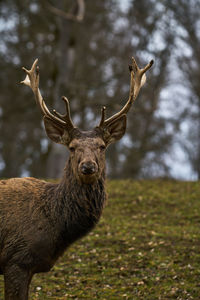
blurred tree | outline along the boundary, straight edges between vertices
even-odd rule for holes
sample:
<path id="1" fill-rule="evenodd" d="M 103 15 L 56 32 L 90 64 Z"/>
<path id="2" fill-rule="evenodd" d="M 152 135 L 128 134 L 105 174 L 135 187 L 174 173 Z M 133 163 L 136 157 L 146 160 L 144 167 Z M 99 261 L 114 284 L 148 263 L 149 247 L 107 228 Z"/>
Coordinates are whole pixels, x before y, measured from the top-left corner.
<path id="1" fill-rule="evenodd" d="M 0 50 L 2 83 L 3 87 L 0 101 L 2 118 L 1 135 L 2 149 L 1 166 L 2 170 L 1 175 L 7 177 L 29 173 L 34 176 L 43 176 L 58 177 L 60 172 L 63 168 L 63 148 L 66 156 L 66 150 L 61 146 L 53 145 L 47 141 L 42 128 L 41 117 L 34 102 L 22 101 L 23 98 L 32 96 L 29 90 L 13 85 L 17 79 L 22 78 L 21 65 L 30 66 L 34 59 L 38 56 L 41 73 L 41 89 L 45 99 L 48 99 L 49 106 L 61 111 L 63 107 L 60 99 L 63 94 L 68 96 L 71 101 L 72 112 L 75 116 L 77 124 L 83 128 L 86 124 L 86 116 L 90 103 L 86 103 L 87 96 L 92 94 L 96 87 L 99 78 L 100 84 L 104 70 L 100 65 L 105 57 L 106 43 L 110 37 L 106 37 L 106 42 L 102 42 L 109 28 L 112 0 L 108 5 L 105 0 L 95 4 L 92 0 L 87 0 L 87 22 L 80 25 L 77 21 L 83 20 L 84 8 L 83 1 L 60 1 L 55 8 L 49 1 L 24 2 L 7 0 L 0 4 L 2 26 L 1 35 L 2 46 Z M 94 59 L 96 52 L 102 53 Z M 9 72 L 11 73 L 8 82 L 6 79 Z M 20 159 L 16 149 L 20 149 Z M 17 167 L 13 166 L 15 160 Z M 105 46 L 105 51 L 100 49 Z M 12 124 L 8 117 L 12 118 Z"/>
<path id="2" fill-rule="evenodd" d="M 33 148 L 40 148 L 40 141 L 42 136 L 41 131 L 36 130 L 39 126 L 33 127 L 34 119 L 32 112 L 32 108 L 30 104 L 24 101 L 24 97 L 19 86 L 16 81 L 20 79 L 21 75 L 19 71 L 19 63 L 21 63 L 21 56 L 25 60 L 32 49 L 34 44 L 28 40 L 27 35 L 23 29 L 29 25 L 26 9 L 23 11 L 18 1 L 6 1 L 0 4 L 1 14 L 1 25 L 2 23 L 0 34 L 1 38 L 0 61 L 1 71 L 0 75 L 1 79 L 1 94 L 0 98 L 1 112 L 1 121 L 0 131 L 2 148 L 1 153 L 2 176 L 6 177 L 15 176 L 19 176 L 27 170 L 27 166 L 31 166 L 32 160 L 37 165 L 39 155 L 38 150 L 34 152 Z M 43 155 L 41 154 L 40 160 L 42 160 Z M 40 124 L 39 117 L 37 122 Z"/>
<path id="3" fill-rule="evenodd" d="M 52 5 L 53 1 L 18 1 L 7 0 L 0 4 L 0 20 L 3 25 L 0 31 L 1 42 L 0 53 L 1 80 L 2 86 L 0 98 L 0 128 L 1 142 L 0 147 L 1 153 L 0 162 L 1 176 L 7 177 L 24 175 L 28 173 L 34 176 L 57 177 L 63 168 L 63 158 L 66 150 L 61 146 L 53 146 L 46 138 L 42 126 L 41 117 L 37 109 L 30 91 L 15 84 L 16 80 L 23 79 L 20 68 L 22 65 L 28 67 L 38 56 L 41 73 L 41 91 L 49 107 L 53 107 L 62 112 L 63 107 L 60 99 L 62 95 L 66 95 L 70 101 L 74 123 L 82 129 L 88 129 L 97 124 L 100 114 L 101 105 L 107 105 L 108 116 L 120 109 L 129 93 L 129 75 L 128 68 L 129 58 L 133 55 L 139 60 L 140 67 L 153 57 L 156 61 L 155 67 L 148 75 L 147 85 L 143 88 L 140 99 L 134 104 L 134 110 L 129 113 L 127 134 L 121 143 L 110 147 L 108 157 L 109 174 L 114 177 L 135 177 L 160 176 L 166 174 L 168 170 L 164 156 L 166 151 L 172 143 L 172 134 L 167 131 L 167 123 L 175 124 L 159 113 L 161 98 L 161 92 L 164 88 L 168 79 L 168 64 L 173 43 L 173 37 L 168 28 L 168 21 L 165 17 L 165 7 L 161 1 L 145 0 L 131 1 L 129 9 L 122 11 L 118 1 L 99 1 L 85 0 L 85 14 L 83 1 L 62 0 Z M 77 21 L 77 17 L 83 19 L 81 23 Z"/>
<path id="4" fill-rule="evenodd" d="M 180 0 L 178 6 L 176 1 L 170 0 L 165 2 L 169 10 L 174 21 L 170 28 L 172 33 L 176 35 L 176 43 L 175 45 L 177 50 L 175 54 L 177 64 L 177 68 L 181 70 L 183 75 L 182 78 L 182 90 L 185 85 L 190 92 L 190 96 L 186 96 L 188 101 L 186 109 L 182 112 L 182 121 L 187 120 L 187 126 L 184 121 L 185 126 L 184 131 L 184 137 L 181 141 L 181 145 L 187 153 L 190 164 L 198 179 L 200 179 L 200 87 L 199 83 L 200 75 L 200 6 L 200 0 L 193 0 L 189 1 L 185 0 Z M 175 84 L 178 81 L 176 77 Z"/>
<path id="5" fill-rule="evenodd" d="M 172 50 L 174 43 L 173 38 L 173 34 L 167 29 L 170 21 L 166 16 L 165 6 L 159 1 L 139 0 L 141 1 L 132 1 L 128 11 L 124 16 L 124 20 L 117 30 L 115 40 L 115 61 L 112 55 L 113 65 L 113 78 L 115 79 L 114 98 L 123 98 L 125 94 L 128 94 L 128 74 L 124 68 L 127 63 L 127 57 L 136 54 L 141 66 L 145 64 L 150 58 L 155 58 L 155 65 L 147 75 L 147 83 L 142 90 L 141 94 L 134 105 L 133 111 L 129 113 L 127 134 L 122 143 L 121 147 L 114 146 L 110 155 L 111 174 L 115 177 L 149 177 L 169 175 L 169 168 L 165 159 L 165 153 L 170 151 L 173 138 L 173 132 L 177 126 L 177 120 L 161 115 L 159 112 L 162 99 L 161 94 L 162 90 L 166 87 L 168 79 L 169 65 Z M 117 151 L 119 161 L 116 165 L 116 155 L 112 154 Z M 174 128 L 170 132 L 168 129 L 169 124 Z"/>
<path id="6" fill-rule="evenodd" d="M 77 41 L 78 39 L 77 31 L 74 28 L 74 22 L 81 22 L 84 17 L 85 8 L 85 4 L 84 0 L 71 1 L 67 1 L 67 2 L 63 0 L 58 2 L 55 6 L 51 5 L 48 1 L 44 1 L 44 9 L 47 7 L 51 13 L 55 16 L 56 31 L 57 41 L 55 45 L 55 57 L 56 61 L 54 82 L 53 97 L 53 107 L 57 109 L 60 106 L 58 100 L 62 95 L 69 88 L 70 76 L 73 67 Z M 66 149 L 57 144 L 53 143 L 49 155 L 47 163 L 47 175 L 51 178 L 57 178 L 61 177 L 65 163 L 66 159 Z"/>

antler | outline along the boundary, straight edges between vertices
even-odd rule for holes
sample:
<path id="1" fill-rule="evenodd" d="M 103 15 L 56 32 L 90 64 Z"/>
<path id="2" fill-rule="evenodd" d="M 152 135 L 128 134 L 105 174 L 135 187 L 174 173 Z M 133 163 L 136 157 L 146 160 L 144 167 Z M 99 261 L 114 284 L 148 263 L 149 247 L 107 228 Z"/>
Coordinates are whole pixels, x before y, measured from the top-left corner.
<path id="1" fill-rule="evenodd" d="M 70 114 L 70 109 L 69 102 L 67 98 L 63 96 L 62 99 L 65 103 L 66 107 L 66 114 L 62 115 L 54 110 L 52 114 L 47 107 L 41 95 L 39 88 L 39 67 L 37 66 L 38 60 L 37 58 L 33 64 L 30 70 L 28 70 L 24 67 L 22 68 L 25 72 L 27 74 L 25 80 L 20 82 L 31 88 L 35 96 L 36 101 L 43 115 L 51 119 L 58 125 L 69 130 L 75 128 L 72 121 Z M 142 69 L 139 68 L 133 56 L 132 59 L 132 63 L 129 67 L 131 73 L 130 88 L 129 97 L 127 102 L 121 110 L 117 113 L 111 117 L 105 120 L 106 106 L 102 107 L 101 120 L 98 127 L 104 128 L 115 120 L 121 117 L 122 115 L 127 114 L 138 95 L 141 87 L 142 87 L 146 80 L 146 76 L 145 74 L 148 69 L 153 65 L 153 59 Z"/>
<path id="2" fill-rule="evenodd" d="M 64 115 L 59 114 L 59 113 L 54 110 L 53 111 L 54 114 L 51 113 L 47 107 L 41 94 L 39 88 L 39 67 L 37 66 L 38 60 L 39 59 L 36 59 L 33 64 L 30 70 L 25 69 L 27 68 L 22 68 L 25 72 L 27 74 L 24 81 L 21 81 L 21 83 L 26 85 L 30 87 L 32 90 L 35 96 L 36 102 L 38 105 L 43 115 L 51 119 L 58 125 L 68 129 L 69 130 L 75 128 L 71 119 L 70 112 L 69 102 L 67 98 L 63 96 L 62 99 L 65 103 L 66 107 L 66 114 Z"/>
<path id="3" fill-rule="evenodd" d="M 130 110 L 131 106 L 137 97 L 139 93 L 140 89 L 144 84 L 146 81 L 146 77 L 145 72 L 153 65 L 154 61 L 152 59 L 143 69 L 139 69 L 139 68 L 133 56 L 132 59 L 132 63 L 129 67 L 131 73 L 130 88 L 129 97 L 127 102 L 121 110 L 117 113 L 111 117 L 105 120 L 106 107 L 104 106 L 102 109 L 101 115 L 101 119 L 99 125 L 99 127 L 104 127 L 106 126 L 124 114 L 126 114 Z"/>

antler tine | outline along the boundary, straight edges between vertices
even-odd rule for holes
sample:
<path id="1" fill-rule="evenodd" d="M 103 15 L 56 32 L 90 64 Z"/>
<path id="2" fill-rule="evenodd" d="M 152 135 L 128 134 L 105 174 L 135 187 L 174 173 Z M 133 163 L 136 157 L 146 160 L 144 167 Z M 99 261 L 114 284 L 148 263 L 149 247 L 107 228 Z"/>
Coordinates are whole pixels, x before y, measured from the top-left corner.
<path id="1" fill-rule="evenodd" d="M 100 122 L 99 127 L 104 127 L 110 123 L 114 120 L 118 118 L 122 115 L 127 113 L 130 110 L 131 106 L 137 97 L 139 93 L 140 89 L 144 84 L 146 80 L 146 76 L 145 74 L 148 69 L 153 65 L 154 61 L 152 60 L 142 69 L 139 68 L 134 57 L 132 57 L 132 63 L 129 67 L 131 73 L 130 86 L 129 96 L 128 100 L 122 109 L 117 113 L 111 117 L 103 121 L 104 115 L 103 111 L 102 113 L 102 117 Z"/>
<path id="2" fill-rule="evenodd" d="M 104 123 L 105 120 L 106 108 L 104 105 L 101 110 L 101 119 L 99 125 L 99 127 L 102 127 Z"/>
<path id="3" fill-rule="evenodd" d="M 134 92 L 134 100 L 136 99 L 139 93 L 140 89 L 144 84 L 146 81 L 146 74 L 145 74 L 148 69 L 153 65 L 154 61 L 152 59 L 143 69 L 139 69 L 139 68 L 133 56 L 132 58 L 132 64 L 131 76 L 133 76 L 133 79 L 131 81 L 131 88 L 133 88 Z"/>
<path id="4" fill-rule="evenodd" d="M 63 115 L 59 113 L 58 113 L 54 108 L 53 113 L 62 120 L 66 122 L 67 126 L 67 127 L 71 128 L 75 128 L 74 127 L 71 117 L 70 110 L 69 100 L 64 96 L 63 95 L 62 99 L 65 103 L 66 107 L 66 114 Z"/>
<path id="5" fill-rule="evenodd" d="M 63 126 L 61 127 L 65 127 L 70 124 L 70 129 L 72 125 L 73 126 L 72 122 L 66 124 L 65 120 L 59 117 L 58 115 L 56 116 L 51 113 L 47 107 L 41 94 L 39 88 L 39 67 L 37 66 L 38 60 L 39 59 L 36 59 L 33 64 L 30 70 L 28 70 L 25 68 L 24 67 L 22 68 L 25 72 L 27 74 L 24 81 L 21 81 L 21 83 L 26 85 L 30 87 L 32 90 L 35 96 L 36 102 L 38 105 L 43 115 L 43 116 L 47 116 L 51 119 L 55 121 L 57 124 Z"/>

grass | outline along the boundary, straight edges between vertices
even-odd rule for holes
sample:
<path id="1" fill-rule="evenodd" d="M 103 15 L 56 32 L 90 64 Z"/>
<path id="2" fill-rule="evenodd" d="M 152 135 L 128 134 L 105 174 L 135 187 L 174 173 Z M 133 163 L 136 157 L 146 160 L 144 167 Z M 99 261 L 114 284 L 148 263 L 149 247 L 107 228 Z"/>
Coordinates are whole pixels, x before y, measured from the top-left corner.
<path id="1" fill-rule="evenodd" d="M 92 233 L 72 245 L 49 273 L 35 275 L 32 281 L 30 293 L 30 299 L 99 299 L 104 300 L 129 299 L 133 300 L 142 299 L 148 300 L 183 299 L 199 299 L 200 287 L 200 182 L 182 182 L 158 180 L 154 181 L 137 181 L 126 180 L 122 181 L 109 181 L 107 185 L 109 198 L 100 222 Z M 2 277 L 0 283 L 0 288 L 4 287 Z"/>

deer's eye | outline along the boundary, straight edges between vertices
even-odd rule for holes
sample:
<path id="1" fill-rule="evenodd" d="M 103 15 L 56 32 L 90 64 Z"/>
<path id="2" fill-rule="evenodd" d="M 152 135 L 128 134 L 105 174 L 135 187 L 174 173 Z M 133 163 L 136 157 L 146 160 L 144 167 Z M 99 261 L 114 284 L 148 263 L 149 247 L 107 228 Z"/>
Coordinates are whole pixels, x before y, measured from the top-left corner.
<path id="1" fill-rule="evenodd" d="M 106 147 L 103 145 L 101 145 L 100 148 L 101 151 L 104 151 Z"/>
<path id="2" fill-rule="evenodd" d="M 73 147 L 69 147 L 70 152 L 75 152 L 75 148 Z"/>

